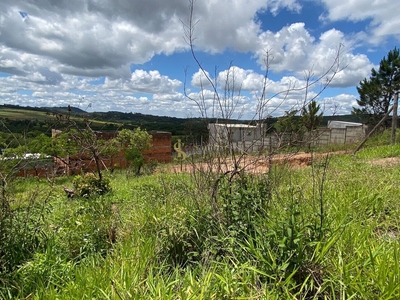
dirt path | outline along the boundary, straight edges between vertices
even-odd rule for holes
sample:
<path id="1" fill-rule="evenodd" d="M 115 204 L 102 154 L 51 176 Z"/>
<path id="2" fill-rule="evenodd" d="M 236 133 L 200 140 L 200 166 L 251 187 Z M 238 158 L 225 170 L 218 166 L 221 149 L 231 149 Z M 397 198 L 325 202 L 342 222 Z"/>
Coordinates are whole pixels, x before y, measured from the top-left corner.
<path id="1" fill-rule="evenodd" d="M 243 157 L 240 163 L 241 168 L 244 168 L 247 172 L 255 174 L 262 174 L 267 172 L 271 165 L 287 165 L 292 168 L 301 168 L 309 166 L 313 159 L 317 159 L 332 155 L 345 154 L 347 151 L 336 151 L 338 152 L 318 153 L 308 153 L 304 152 L 285 154 L 280 154 L 269 157 L 265 157 L 247 156 Z M 181 165 L 174 165 L 165 171 L 180 173 L 178 172 L 192 172 L 195 170 L 209 170 L 217 171 L 218 169 L 223 172 L 235 169 L 231 159 L 226 159 L 221 162 L 216 161 L 213 163 L 184 163 Z"/>

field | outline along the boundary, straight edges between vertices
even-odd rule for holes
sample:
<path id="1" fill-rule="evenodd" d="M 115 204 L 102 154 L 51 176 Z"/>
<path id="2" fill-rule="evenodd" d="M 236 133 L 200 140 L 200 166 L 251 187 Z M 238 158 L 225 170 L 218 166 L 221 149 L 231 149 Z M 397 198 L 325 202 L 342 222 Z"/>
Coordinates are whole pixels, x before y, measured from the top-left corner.
<path id="1" fill-rule="evenodd" d="M 310 164 L 295 168 L 283 163 L 261 175 L 245 175 L 229 180 L 209 174 L 171 173 L 162 168 L 156 174 L 134 177 L 122 171 L 108 174 L 112 191 L 103 195 L 86 198 L 67 198 L 62 188 L 72 186 L 73 178 L 57 178 L 54 183 L 38 179 L 15 179 L 8 188 L 8 198 L 15 214 L 8 241 L 3 247 L 1 261 L 0 298 L 7 299 L 287 299 L 400 299 L 399 249 L 400 177 L 400 146 L 370 146 L 355 155 L 348 154 L 314 157 Z"/>
<path id="2" fill-rule="evenodd" d="M 36 109 L 20 107 L 14 107 L 0 106 L 0 119 L 7 119 L 17 121 L 25 120 L 26 121 L 30 121 L 49 122 L 56 123 L 56 119 L 55 115 L 60 113 L 60 112 L 42 109 Z M 91 119 L 89 113 L 89 119 L 93 124 L 93 125 L 98 127 L 107 124 L 111 124 L 117 126 L 122 126 L 122 122 L 117 122 L 113 120 L 107 121 L 102 120 L 98 119 Z M 71 115 L 71 119 L 78 122 L 83 120 L 81 116 L 76 116 L 74 112 Z M 60 110 L 62 115 L 68 112 Z"/>
<path id="3" fill-rule="evenodd" d="M 20 109 L 8 108 L 2 107 L 0 110 L 0 118 L 6 118 L 20 120 L 36 120 L 34 119 L 41 120 L 45 120 L 49 118 L 49 117 L 45 112 L 26 109 Z"/>

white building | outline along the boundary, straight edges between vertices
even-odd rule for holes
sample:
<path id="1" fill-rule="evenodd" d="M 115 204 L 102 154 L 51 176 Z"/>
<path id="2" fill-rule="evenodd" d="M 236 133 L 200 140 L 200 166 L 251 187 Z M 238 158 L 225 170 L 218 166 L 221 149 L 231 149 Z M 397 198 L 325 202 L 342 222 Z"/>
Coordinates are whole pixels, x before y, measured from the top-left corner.
<path id="1" fill-rule="evenodd" d="M 330 120 L 328 121 L 328 125 L 327 127 L 332 129 L 333 128 L 340 129 L 344 129 L 347 127 L 360 127 L 364 125 L 362 123 L 350 122 L 342 121 Z"/>
<path id="2" fill-rule="evenodd" d="M 222 146 L 234 143 L 241 142 L 251 142 L 256 140 L 260 140 L 264 133 L 264 129 L 262 124 L 257 125 L 237 124 L 227 124 L 211 123 L 208 124 L 209 136 L 209 144 Z"/>

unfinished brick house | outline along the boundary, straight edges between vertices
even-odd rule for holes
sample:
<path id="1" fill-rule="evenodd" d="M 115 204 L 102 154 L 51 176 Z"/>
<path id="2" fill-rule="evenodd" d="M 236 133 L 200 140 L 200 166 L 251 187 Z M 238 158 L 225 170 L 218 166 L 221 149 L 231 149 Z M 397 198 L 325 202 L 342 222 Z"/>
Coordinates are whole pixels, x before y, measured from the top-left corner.
<path id="1" fill-rule="evenodd" d="M 156 131 L 151 131 L 147 132 L 152 136 L 152 146 L 150 149 L 143 152 L 144 157 L 147 162 L 151 161 L 161 163 L 167 163 L 171 162 L 172 156 L 172 149 L 171 145 L 172 141 L 172 137 L 170 132 Z M 88 154 L 81 153 L 61 159 L 55 158 L 55 169 L 58 174 L 74 175 L 83 172 L 88 172 L 96 170 L 96 164 L 94 159 Z M 101 157 L 101 168 L 112 170 L 116 168 L 128 168 L 128 163 L 124 156 L 124 152 L 122 149 L 118 154 L 110 158 L 105 157 Z M 97 138 L 107 140 L 117 137 L 118 132 L 96 132 Z M 53 137 L 62 131 L 52 129 L 52 135 Z"/>

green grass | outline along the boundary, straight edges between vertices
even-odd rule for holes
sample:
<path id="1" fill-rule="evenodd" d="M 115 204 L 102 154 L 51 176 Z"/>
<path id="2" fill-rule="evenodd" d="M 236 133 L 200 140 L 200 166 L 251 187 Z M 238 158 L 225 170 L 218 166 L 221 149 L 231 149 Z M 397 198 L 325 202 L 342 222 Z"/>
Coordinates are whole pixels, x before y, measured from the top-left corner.
<path id="1" fill-rule="evenodd" d="M 0 118 L 19 119 L 25 120 L 26 119 L 33 119 L 44 120 L 49 118 L 49 117 L 45 112 L 35 111 L 22 109 L 4 108 L 4 107 L 0 109 Z"/>
<path id="2" fill-rule="evenodd" d="M 138 177 L 127 177 L 123 172 L 110 175 L 113 191 L 109 194 L 91 199 L 66 199 L 61 186 L 72 186 L 71 179 L 60 178 L 43 213 L 41 246 L 0 284 L 0 297 L 18 299 L 28 297 L 32 299 L 400 299 L 399 254 L 400 225 L 398 218 L 400 211 L 398 184 L 400 180 L 400 165 L 375 165 L 370 161 L 400 155 L 400 146 L 386 146 L 367 147 L 355 155 L 348 154 L 332 156 L 327 160 L 315 160 L 312 166 L 302 169 L 276 168 L 265 178 L 248 178 L 244 191 L 240 181 L 231 185 L 221 182 L 216 203 L 210 201 L 208 190 L 198 190 L 190 174 L 161 174 Z M 33 191 L 39 189 L 37 181 L 28 181 L 16 185 L 14 193 L 23 200 Z M 108 237 L 108 229 L 117 221 L 117 242 L 112 244 Z M 46 185 L 45 181 L 40 181 L 40 190 Z M 321 212 L 324 218 L 321 226 Z"/>
<path id="3" fill-rule="evenodd" d="M 17 109 L 13 108 L 1 107 L 0 110 L 0 118 L 6 118 L 14 120 L 31 120 L 46 121 L 55 119 L 52 113 L 47 114 L 46 112 L 26 109 Z M 90 119 L 89 121 L 93 122 L 93 126 L 100 126 L 106 124 L 112 124 L 120 126 L 123 124 L 121 122 L 107 121 Z M 82 121 L 82 118 L 78 117 L 74 117 L 72 114 L 71 119 L 77 121 Z"/>

